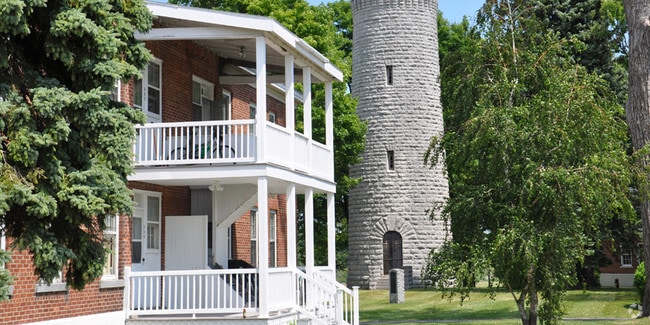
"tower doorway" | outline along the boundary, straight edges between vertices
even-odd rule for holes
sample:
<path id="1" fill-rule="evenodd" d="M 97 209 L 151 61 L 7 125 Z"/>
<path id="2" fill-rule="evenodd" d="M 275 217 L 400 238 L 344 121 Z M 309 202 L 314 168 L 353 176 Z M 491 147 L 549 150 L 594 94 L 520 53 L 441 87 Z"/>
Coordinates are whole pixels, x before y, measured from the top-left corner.
<path id="1" fill-rule="evenodd" d="M 402 237 L 398 232 L 394 231 L 389 231 L 384 234 L 383 239 L 383 264 L 384 274 L 389 274 L 389 271 L 394 268 L 403 268 L 402 241 Z"/>

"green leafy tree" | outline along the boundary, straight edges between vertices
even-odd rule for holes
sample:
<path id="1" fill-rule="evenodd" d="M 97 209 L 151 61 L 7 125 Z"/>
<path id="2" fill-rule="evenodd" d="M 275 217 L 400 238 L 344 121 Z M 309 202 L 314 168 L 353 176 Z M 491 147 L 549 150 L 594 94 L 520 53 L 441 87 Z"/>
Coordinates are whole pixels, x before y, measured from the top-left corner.
<path id="1" fill-rule="evenodd" d="M 1 0 L 0 5 L 0 138 L 0 232 L 12 238 L 12 248 L 29 251 L 32 255 L 35 274 L 49 283 L 63 270 L 66 283 L 73 288 L 81 289 L 102 274 L 105 253 L 102 239 L 105 215 L 131 212 L 130 192 L 126 186 L 126 177 L 132 170 L 132 145 L 134 138 L 134 123 L 143 121 L 143 114 L 110 99 L 110 92 L 117 79 L 130 80 L 151 57 L 145 46 L 134 39 L 134 31 L 146 31 L 151 27 L 152 17 L 142 1 L 120 1 L 86 0 L 67 2 L 39 0 Z M 5 259 L 5 252 L 0 252 L 0 265 Z M 0 274 L 0 282 L 6 281 L 6 276 Z"/>
<path id="2" fill-rule="evenodd" d="M 365 127 L 356 114 L 356 102 L 348 92 L 351 79 L 352 19 L 350 3 L 344 0 L 340 0 L 317 6 L 312 6 L 304 0 L 173 0 L 169 2 L 206 8 L 272 17 L 296 34 L 324 55 L 344 73 L 344 83 L 335 83 L 333 87 L 334 119 L 335 179 L 337 183 L 336 204 L 337 242 L 337 265 L 341 268 L 347 266 L 347 206 L 349 189 L 358 182 L 349 176 L 349 166 L 358 163 L 364 147 Z M 327 260 L 326 239 L 326 198 L 318 196 L 315 200 L 315 244 L 317 248 L 315 259 L 317 264 L 324 264 Z M 324 115 L 323 110 L 312 110 L 313 138 L 325 142 Z M 325 99 L 323 85 L 313 85 L 312 93 L 315 107 L 323 107 Z M 302 130 L 302 112 L 299 107 L 296 117 L 296 128 Z M 298 211 L 298 225 L 302 226 L 301 218 L 302 214 Z M 299 250 L 299 256 L 304 256 L 304 252 Z M 299 235 L 305 234 L 300 228 Z M 300 250 L 305 245 L 298 245 Z"/>
<path id="3" fill-rule="evenodd" d="M 437 287 L 459 293 L 463 299 L 482 275 L 491 274 L 490 286 L 502 286 L 510 291 L 517 305 L 523 324 L 556 323 L 563 313 L 562 303 L 565 290 L 576 283 L 575 266 L 591 253 L 588 248 L 601 238 L 601 228 L 615 218 L 635 218 L 635 212 L 628 197 L 633 178 L 626 149 L 628 141 L 622 108 L 607 82 L 572 59 L 571 53 L 575 40 L 562 37 L 525 13 L 531 9 L 529 2 L 521 0 L 488 0 L 480 12 L 476 29 L 460 28 L 455 35 L 464 39 L 460 47 L 450 48 L 442 64 L 442 95 L 446 135 L 433 141 L 428 156 L 433 165 L 444 155 L 450 181 L 450 198 L 443 211 L 453 236 L 440 250 L 432 252 L 426 275 Z"/>

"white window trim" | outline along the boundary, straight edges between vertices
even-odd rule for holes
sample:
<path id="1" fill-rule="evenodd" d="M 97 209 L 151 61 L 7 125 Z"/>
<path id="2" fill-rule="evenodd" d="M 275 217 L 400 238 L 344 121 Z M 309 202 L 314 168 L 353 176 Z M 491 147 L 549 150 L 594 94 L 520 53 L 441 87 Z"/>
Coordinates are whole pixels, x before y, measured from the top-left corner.
<path id="1" fill-rule="evenodd" d="M 162 82 L 162 60 L 155 58 L 153 58 L 142 71 L 141 75 L 142 85 L 142 102 L 140 106 L 136 105 L 134 98 L 133 106 L 139 108 L 146 116 L 148 121 L 155 122 L 162 122 L 163 107 L 162 102 L 162 95 L 163 91 Z M 158 65 L 159 69 L 159 87 L 157 88 L 159 92 L 159 96 L 158 101 L 159 105 L 159 114 L 151 113 L 148 108 L 149 88 L 148 72 L 149 68 L 148 65 L 152 63 Z M 135 92 L 133 95 L 135 96 Z"/>
<path id="2" fill-rule="evenodd" d="M 116 96 L 116 100 L 117 102 L 121 102 L 121 80 L 117 79 L 119 80 L 116 80 L 114 86 L 116 90 L 115 94 Z"/>
<path id="3" fill-rule="evenodd" d="M 100 280 L 99 285 L 100 289 L 111 288 L 117 288 L 124 287 L 124 280 L 119 279 L 119 272 L 120 268 L 119 259 L 120 253 L 119 255 L 120 231 L 119 233 L 120 225 L 120 216 L 115 214 L 115 229 L 113 230 L 107 228 L 104 235 L 109 235 L 115 238 L 111 249 L 114 251 L 110 254 L 113 255 L 114 266 L 114 270 L 109 274 L 103 274 Z M 108 261 L 104 262 L 108 264 Z"/>
<path id="4" fill-rule="evenodd" d="M 621 249 L 620 259 L 620 263 L 622 268 L 631 268 L 633 265 L 633 258 L 631 250 L 625 250 Z M 624 257 L 625 255 L 629 255 L 629 257 L 630 263 L 624 263 Z"/>
<path id="5" fill-rule="evenodd" d="M 277 210 L 270 210 L 269 217 L 269 248 L 271 248 L 271 243 L 273 243 L 273 249 L 274 251 L 272 255 L 275 259 L 273 261 L 269 261 L 270 263 L 269 267 L 277 267 L 277 250 L 278 252 L 277 245 Z M 271 256 L 271 254 L 268 255 Z"/>
<path id="6" fill-rule="evenodd" d="M 250 228 L 251 232 L 250 237 L 251 247 L 252 249 L 252 243 L 255 242 L 255 248 L 250 250 L 251 259 L 251 263 L 253 266 L 257 266 L 257 258 L 258 256 L 257 251 L 258 247 L 257 232 L 258 221 L 257 214 L 257 209 L 251 209 L 250 212 L 251 227 Z"/>
<path id="7" fill-rule="evenodd" d="M 59 271 L 59 276 L 53 279 L 51 284 L 48 285 L 44 280 L 40 279 L 35 286 L 35 293 L 44 293 L 61 292 L 68 291 L 67 284 L 63 280 L 61 271 Z"/>

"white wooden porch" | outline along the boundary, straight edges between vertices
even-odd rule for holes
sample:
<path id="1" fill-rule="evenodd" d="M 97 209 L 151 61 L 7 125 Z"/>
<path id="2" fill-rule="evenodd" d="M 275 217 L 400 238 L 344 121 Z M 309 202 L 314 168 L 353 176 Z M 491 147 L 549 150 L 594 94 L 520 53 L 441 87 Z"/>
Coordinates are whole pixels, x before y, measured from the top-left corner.
<path id="1" fill-rule="evenodd" d="M 314 324 L 358 324 L 358 286 L 351 290 L 333 280 L 333 272 L 326 273 L 316 268 L 310 276 L 296 268 L 269 268 L 266 284 L 256 269 L 131 272 L 128 268 L 125 276 L 124 307 L 128 324 L 156 321 L 171 324 L 199 319 L 225 320 L 229 322 L 258 320 L 261 324 L 273 319 L 273 323 L 283 323 L 281 319 L 308 319 Z M 259 294 L 261 288 L 267 288 L 268 297 Z M 260 309 L 268 310 L 268 315 L 260 317 Z M 295 315 L 288 318 L 283 316 Z"/>
<path id="2" fill-rule="evenodd" d="M 263 137 L 256 129 L 256 120 L 230 120 L 226 121 L 204 121 L 165 123 L 153 123 L 135 126 L 137 134 L 134 149 L 134 163 L 137 173 L 130 178 L 136 181 L 143 168 L 166 166 L 215 166 L 223 165 L 265 163 L 316 177 L 330 182 L 334 180 L 333 159 L 334 159 L 333 146 L 327 146 L 311 139 L 300 133 L 267 121 L 262 121 L 259 126 L 263 129 Z"/>

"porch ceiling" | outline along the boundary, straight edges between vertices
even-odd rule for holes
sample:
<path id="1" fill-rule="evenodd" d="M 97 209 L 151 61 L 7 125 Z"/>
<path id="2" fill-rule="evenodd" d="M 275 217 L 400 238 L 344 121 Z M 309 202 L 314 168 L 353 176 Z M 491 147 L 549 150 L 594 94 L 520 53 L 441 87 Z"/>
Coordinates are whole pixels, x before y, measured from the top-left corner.
<path id="1" fill-rule="evenodd" d="M 167 186 L 188 186 L 196 188 L 205 188 L 215 185 L 251 184 L 256 185 L 259 177 L 266 176 L 268 181 L 268 188 L 270 193 L 285 193 L 288 185 L 296 184 L 296 191 L 301 192 L 309 188 L 313 189 L 315 193 L 336 193 L 336 184 L 331 182 L 319 179 L 312 176 L 271 165 L 257 164 L 242 165 L 220 166 L 192 166 L 156 167 L 136 168 L 135 173 L 128 177 L 128 181 L 136 181 Z"/>
<path id="2" fill-rule="evenodd" d="M 178 6 L 148 1 L 147 5 L 154 15 L 158 26 L 146 34 L 137 34 L 137 38 L 145 41 L 176 40 L 191 40 L 217 54 L 224 59 L 226 64 L 233 64 L 251 68 L 255 67 L 256 55 L 255 37 L 263 36 L 267 39 L 266 54 L 267 71 L 271 75 L 284 75 L 285 53 L 291 53 L 296 59 L 296 71 L 298 75 L 303 67 L 310 65 L 313 69 L 313 82 L 342 81 L 342 73 L 321 54 L 285 28 L 272 18 L 204 9 Z"/>

